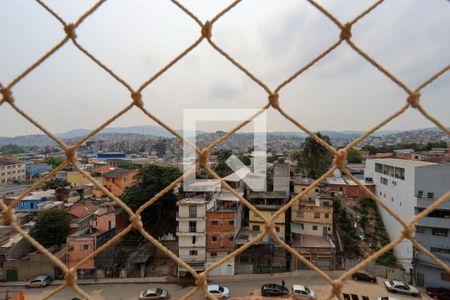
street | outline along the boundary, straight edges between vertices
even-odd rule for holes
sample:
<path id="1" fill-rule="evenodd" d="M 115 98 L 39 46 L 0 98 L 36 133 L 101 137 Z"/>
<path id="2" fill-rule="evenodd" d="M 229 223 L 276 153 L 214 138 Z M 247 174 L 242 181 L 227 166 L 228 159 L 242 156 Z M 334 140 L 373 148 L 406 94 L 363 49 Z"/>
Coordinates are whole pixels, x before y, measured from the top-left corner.
<path id="1" fill-rule="evenodd" d="M 306 285 L 316 293 L 318 299 L 325 299 L 330 293 L 331 287 L 315 273 L 305 271 L 300 274 L 288 277 L 280 277 L 279 275 L 253 276 L 251 274 L 247 276 L 241 275 L 228 278 L 220 278 L 220 281 L 211 280 L 210 283 L 220 284 L 229 288 L 231 292 L 231 299 L 250 296 L 252 295 L 256 296 L 260 295 L 260 288 L 263 283 L 276 283 L 281 284 L 281 280 L 284 279 L 288 288 L 291 288 L 292 284 L 301 284 Z M 137 300 L 141 291 L 151 287 L 158 287 L 168 290 L 171 299 L 177 299 L 192 289 L 195 285 L 191 284 L 157 283 L 158 284 L 143 283 L 119 283 L 113 284 L 110 283 L 106 284 L 97 284 L 81 285 L 81 288 L 97 300 L 109 299 L 126 300 L 130 299 Z M 343 293 L 356 294 L 362 299 L 361 295 L 368 296 L 370 300 L 375 300 L 379 297 L 388 296 L 406 300 L 419 299 L 431 299 L 422 291 L 421 297 L 414 297 L 397 294 L 388 293 L 385 288 L 383 278 L 378 278 L 378 284 L 374 284 L 361 282 L 356 282 L 350 279 L 344 283 Z M 25 289 L 25 299 L 30 300 L 41 299 L 57 286 L 50 286 L 42 289 Z M 70 300 L 74 297 L 80 297 L 70 286 L 55 295 L 52 299 Z M 11 291 L 19 291 L 21 287 L 1 287 L 2 296 L 6 290 Z M 204 299 L 204 292 L 198 291 L 193 298 L 197 300 Z"/>

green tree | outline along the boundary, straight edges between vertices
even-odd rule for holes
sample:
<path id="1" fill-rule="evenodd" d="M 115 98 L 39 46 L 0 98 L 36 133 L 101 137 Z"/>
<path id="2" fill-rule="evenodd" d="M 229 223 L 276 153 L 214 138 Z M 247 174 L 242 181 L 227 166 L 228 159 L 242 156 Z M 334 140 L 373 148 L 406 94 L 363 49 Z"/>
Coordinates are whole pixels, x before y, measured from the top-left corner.
<path id="1" fill-rule="evenodd" d="M 54 168 L 58 167 L 60 165 L 64 162 L 65 158 L 63 157 L 51 157 L 46 159 L 46 163 L 50 165 Z"/>
<path id="2" fill-rule="evenodd" d="M 117 167 L 127 169 L 137 169 L 139 168 L 135 165 L 129 162 L 119 162 L 117 165 Z"/>
<path id="3" fill-rule="evenodd" d="M 217 157 L 217 161 L 218 163 L 216 167 L 215 166 L 215 170 L 219 176 L 224 177 L 232 173 L 232 170 L 228 166 L 225 161 L 233 154 L 231 150 L 227 149 L 220 149 L 214 153 Z"/>
<path id="4" fill-rule="evenodd" d="M 66 187 L 71 185 L 70 184 L 67 180 L 59 178 L 53 178 L 43 184 L 42 189 L 45 191 L 49 189 L 55 189 L 62 188 Z"/>
<path id="5" fill-rule="evenodd" d="M 158 141 L 153 147 L 152 149 L 156 151 L 156 155 L 159 157 L 164 156 L 166 152 L 166 142 L 164 141 Z"/>
<path id="6" fill-rule="evenodd" d="M 352 148 L 351 147 L 348 151 L 347 156 L 347 162 L 350 163 L 361 163 L 363 160 L 363 158 L 360 153 L 356 150 Z"/>
<path id="7" fill-rule="evenodd" d="M 13 144 L 9 144 L 0 147 L 0 152 L 7 153 L 14 153 L 12 154 L 22 153 L 26 151 L 21 147 L 17 145 Z"/>
<path id="8" fill-rule="evenodd" d="M 173 181 L 182 175 L 182 172 L 176 168 L 167 166 L 149 165 L 139 169 L 138 179 L 138 183 L 127 188 L 122 196 L 123 201 L 134 211 L 136 210 Z M 166 233 L 175 223 L 175 219 L 177 195 L 172 190 L 162 196 L 142 213 L 142 221 L 146 229 L 153 233 Z"/>
<path id="9" fill-rule="evenodd" d="M 319 178 L 322 175 L 331 167 L 332 160 L 332 156 L 327 149 L 318 143 L 314 139 L 307 137 L 301 147 L 300 154 L 298 162 L 298 167 L 300 172 L 305 176 L 315 179 Z M 316 135 L 327 143 L 331 145 L 329 137 L 318 132 Z"/>
<path id="10" fill-rule="evenodd" d="M 61 209 L 54 208 L 38 213 L 34 220 L 35 221 L 35 225 L 30 232 L 32 237 L 33 237 L 40 243 L 45 247 L 49 247 L 53 245 L 60 245 L 65 242 L 67 236 L 69 232 L 70 218 L 69 213 Z"/>

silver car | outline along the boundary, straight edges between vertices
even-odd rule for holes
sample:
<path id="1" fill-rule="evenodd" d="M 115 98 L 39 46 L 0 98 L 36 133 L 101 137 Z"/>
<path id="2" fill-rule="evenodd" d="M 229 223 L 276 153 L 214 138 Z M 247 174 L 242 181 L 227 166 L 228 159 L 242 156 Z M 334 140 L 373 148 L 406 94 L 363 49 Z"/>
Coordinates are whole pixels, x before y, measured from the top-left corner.
<path id="1" fill-rule="evenodd" d="M 148 300 L 152 299 L 164 300 L 169 298 L 169 295 L 167 291 L 159 288 L 151 288 L 141 292 L 140 295 L 139 299 L 142 300 Z"/>
<path id="2" fill-rule="evenodd" d="M 208 285 L 208 293 L 212 294 L 213 295 L 219 299 L 226 299 L 230 297 L 230 290 L 226 287 L 219 285 Z M 207 295 L 204 296 L 207 297 Z"/>
<path id="3" fill-rule="evenodd" d="M 51 282 L 52 280 L 49 276 L 45 275 L 40 275 L 33 278 L 28 282 L 26 286 L 29 288 L 40 287 L 44 287 L 48 286 Z"/>
<path id="4" fill-rule="evenodd" d="M 396 293 L 400 293 L 415 296 L 419 296 L 420 292 L 413 286 L 407 284 L 401 281 L 395 281 L 389 280 L 391 281 L 385 281 L 385 285 L 388 291 Z"/>

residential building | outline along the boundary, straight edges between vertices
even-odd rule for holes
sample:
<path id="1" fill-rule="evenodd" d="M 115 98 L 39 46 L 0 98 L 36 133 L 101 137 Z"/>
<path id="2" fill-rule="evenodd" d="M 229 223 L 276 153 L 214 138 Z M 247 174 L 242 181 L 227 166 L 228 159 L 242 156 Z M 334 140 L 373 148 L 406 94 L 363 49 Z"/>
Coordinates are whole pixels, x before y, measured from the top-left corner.
<path id="1" fill-rule="evenodd" d="M 448 192 L 450 184 L 450 163 L 441 164 L 414 160 L 394 159 L 368 159 L 366 163 L 365 177 L 371 177 L 376 185 L 376 195 L 384 201 L 386 205 L 402 218 L 406 222 L 412 221 L 415 215 L 427 207 L 437 199 Z M 418 221 L 415 227 L 415 238 L 423 246 L 446 264 L 450 264 L 450 238 L 449 234 L 450 228 L 450 203 L 446 201 L 427 216 Z M 393 250 L 406 272 L 411 274 L 415 283 L 420 286 L 434 286 L 450 288 L 450 274 L 446 273 L 443 269 L 427 256 L 416 249 L 410 240 L 403 240 Z M 379 211 L 391 240 L 397 239 L 401 234 L 403 228 L 399 222 L 384 209 L 379 206 Z"/>
<path id="2" fill-rule="evenodd" d="M 25 162 L 20 161 L 15 159 L 4 157 L 0 157 L 0 186 L 4 186 L 11 183 L 16 182 L 24 181 L 26 178 L 25 166 Z"/>
<path id="3" fill-rule="evenodd" d="M 139 172 L 137 170 L 129 169 L 123 169 L 117 168 L 117 169 L 107 172 L 102 175 L 102 183 L 104 187 L 108 190 L 114 195 L 118 197 L 122 195 L 126 188 L 134 184 L 136 180 L 136 176 Z M 97 188 L 93 189 L 93 194 L 98 198 L 104 196 L 103 191 Z"/>
<path id="4" fill-rule="evenodd" d="M 66 174 L 66 179 L 69 183 L 71 187 L 77 187 L 85 185 L 92 184 L 92 182 L 83 174 L 77 171 L 68 171 Z"/>
<path id="5" fill-rule="evenodd" d="M 364 191 L 357 183 L 350 178 L 345 176 L 343 177 L 328 177 L 325 182 L 325 183 L 329 188 L 333 195 L 337 195 L 354 198 L 358 198 L 369 197 L 369 194 Z M 358 182 L 364 186 L 373 193 L 375 192 L 375 184 L 371 180 L 363 179 L 358 179 Z"/>
<path id="6" fill-rule="evenodd" d="M 36 181 L 42 178 L 52 170 L 52 166 L 45 164 L 40 164 L 36 165 L 28 165 L 26 168 L 26 180 L 31 181 Z"/>
<path id="7" fill-rule="evenodd" d="M 207 235 L 207 267 L 212 264 L 221 259 L 236 249 L 235 239 L 241 227 L 242 219 L 242 213 L 243 209 L 239 198 L 228 191 L 222 189 L 221 193 L 207 204 L 207 223 L 206 227 Z M 212 270 L 209 274 L 213 276 L 216 275 L 235 275 L 235 258 L 231 258 L 220 266 Z M 233 181 L 228 184 L 232 185 Z M 243 192 L 239 192 L 242 196 Z"/>
<path id="8" fill-rule="evenodd" d="M 16 206 L 15 210 L 18 212 L 37 212 L 39 209 L 39 205 L 41 205 L 45 202 L 53 200 L 56 200 L 55 194 L 55 190 L 50 189 L 45 191 L 40 190 L 31 192 L 31 193 L 20 200 Z M 5 197 L 5 203 L 9 204 L 13 201 L 18 198 L 17 196 L 15 197 Z"/>
<path id="9" fill-rule="evenodd" d="M 202 271 L 205 269 L 206 261 L 206 205 L 207 201 L 202 197 L 197 196 L 190 198 L 185 198 L 177 202 L 178 212 L 176 219 L 178 224 L 176 233 L 178 237 L 178 256 L 195 270 L 198 271 Z M 178 268 L 178 275 L 182 276 L 186 275 L 187 270 L 186 270 L 180 266 Z"/>

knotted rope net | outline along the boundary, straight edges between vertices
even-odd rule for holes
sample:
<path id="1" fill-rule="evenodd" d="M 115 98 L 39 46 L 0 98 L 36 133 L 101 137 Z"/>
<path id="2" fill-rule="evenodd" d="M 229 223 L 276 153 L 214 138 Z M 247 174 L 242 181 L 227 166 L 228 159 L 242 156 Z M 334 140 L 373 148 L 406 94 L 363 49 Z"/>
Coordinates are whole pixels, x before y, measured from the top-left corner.
<path id="1" fill-rule="evenodd" d="M 348 22 L 343 23 L 325 8 L 314 0 L 306 0 L 339 28 L 340 33 L 335 42 L 309 62 L 273 89 L 259 79 L 248 69 L 215 43 L 213 36 L 213 29 L 219 19 L 233 10 L 242 0 L 236 0 L 211 19 L 204 22 L 177 0 L 170 1 L 192 19 L 199 27 L 199 36 L 195 41 L 147 80 L 135 89 L 77 41 L 77 30 L 83 22 L 98 10 L 106 0 L 100 0 L 73 23 L 68 23 L 51 8 L 41 0 L 35 0 L 41 7 L 58 20 L 66 36 L 8 84 L 0 84 L 1 99 L 0 105 L 8 105 L 23 117 L 49 137 L 65 151 L 66 157 L 64 162 L 34 184 L 20 196 L 8 205 L 1 200 L 2 215 L 1 222 L 9 225 L 61 269 L 65 274 L 63 283 L 43 298 L 48 299 L 69 285 L 84 299 L 92 299 L 77 283 L 77 269 L 86 262 L 118 241 L 133 229 L 139 231 L 143 237 L 180 266 L 188 271 L 196 280 L 196 286 L 180 299 L 189 299 L 201 288 L 210 299 L 217 299 L 214 295 L 207 293 L 207 279 L 210 272 L 231 258 L 237 256 L 269 234 L 283 248 L 322 277 L 332 287 L 331 292 L 325 299 L 343 299 L 342 293 L 343 281 L 394 247 L 405 239 L 410 240 L 417 249 L 427 255 L 446 272 L 450 274 L 450 267 L 417 242 L 414 236 L 414 224 L 446 201 L 450 195 L 450 190 L 407 223 L 394 211 L 356 179 L 346 167 L 345 162 L 348 150 L 409 109 L 415 109 L 449 136 L 450 131 L 438 120 L 425 110 L 420 101 L 422 90 L 449 70 L 450 65 L 446 65 L 433 76 L 415 88 L 408 86 L 360 48 L 352 40 L 352 28 L 361 20 L 385 1 L 379 0 Z M 285 213 L 293 204 L 320 184 L 327 177 L 331 175 L 338 168 L 356 183 L 365 193 L 399 222 L 403 227 L 401 235 L 344 273 L 337 279 L 333 279 L 309 261 L 278 237 L 274 229 L 274 220 L 281 214 Z M 295 196 L 270 217 L 265 217 L 247 200 L 225 182 L 208 164 L 209 151 L 226 140 L 259 115 L 270 108 L 274 109 L 330 152 L 334 157 L 333 165 L 325 174 L 316 180 L 305 190 Z M 348 144 L 345 148 L 338 150 L 323 140 L 288 114 L 283 108 L 283 102 L 279 95 L 280 91 L 294 80 L 298 80 L 303 73 L 338 47 L 346 42 L 353 50 L 405 92 L 405 103 L 399 110 Z M 201 150 L 195 145 L 181 136 L 173 129 L 149 111 L 142 96 L 142 91 L 201 43 L 207 43 L 238 69 L 259 85 L 267 94 L 267 102 L 258 112 Z M 265 222 L 264 230 L 248 242 L 208 267 L 203 272 L 199 273 L 163 245 L 144 229 L 141 219 L 141 213 L 166 193 L 173 189 L 201 165 L 211 176 L 219 180 L 224 188 L 240 199 L 243 204 Z M 152 120 L 168 131 L 181 141 L 191 146 L 198 155 L 197 164 L 150 199 L 134 213 L 120 198 L 114 195 L 81 168 L 76 159 L 76 151 L 85 142 L 118 118 L 135 106 Z M 49 59 L 64 45 L 70 42 L 130 92 L 130 102 L 125 107 L 72 146 L 68 145 L 15 104 L 14 87 L 44 62 Z M 130 224 L 107 242 L 70 268 L 33 238 L 19 226 L 14 210 L 18 202 L 40 186 L 69 164 L 71 164 L 109 197 L 129 215 Z"/>

